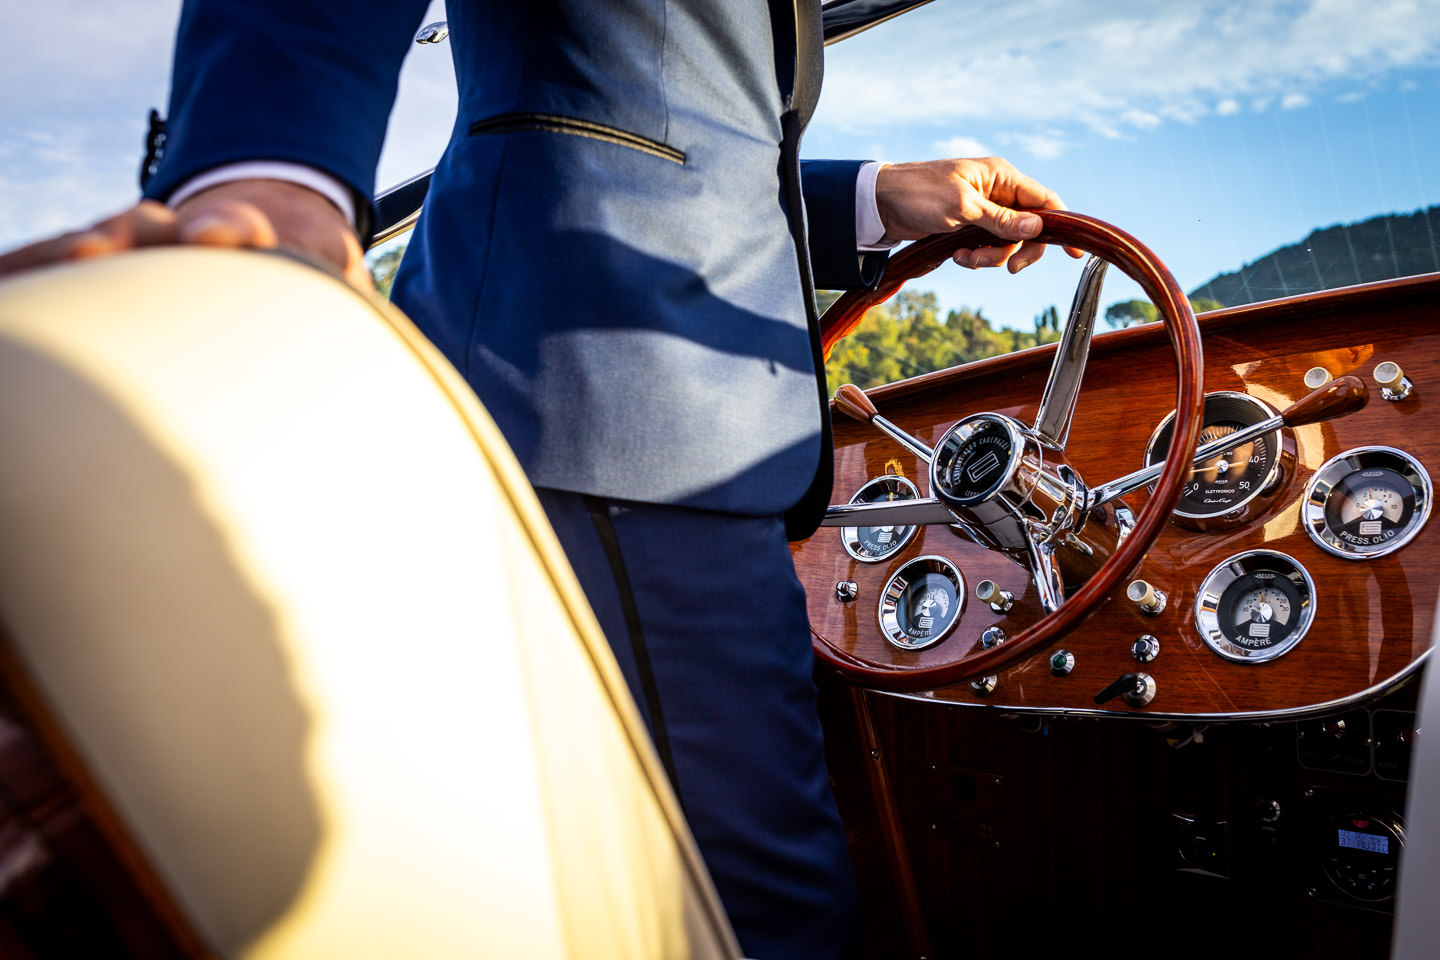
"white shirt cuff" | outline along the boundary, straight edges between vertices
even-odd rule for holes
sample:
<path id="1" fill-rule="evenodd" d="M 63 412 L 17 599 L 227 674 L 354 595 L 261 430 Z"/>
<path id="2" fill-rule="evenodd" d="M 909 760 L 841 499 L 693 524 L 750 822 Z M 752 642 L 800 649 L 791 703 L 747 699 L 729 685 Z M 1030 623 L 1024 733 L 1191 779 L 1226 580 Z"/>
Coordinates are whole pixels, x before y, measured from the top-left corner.
<path id="1" fill-rule="evenodd" d="M 220 184 L 243 179 L 265 179 L 286 181 L 309 188 L 325 197 L 340 210 L 352 226 L 356 225 L 355 206 L 352 194 L 341 182 L 327 174 L 306 165 L 279 161 L 244 161 L 214 168 L 186 181 L 172 193 L 167 202 L 172 209 L 201 191 Z"/>
<path id="2" fill-rule="evenodd" d="M 884 241 L 885 228 L 879 213 L 876 198 L 876 182 L 882 163 L 871 161 L 862 165 L 857 176 L 855 192 L 855 227 L 858 252 L 886 251 L 897 245 L 898 241 Z"/>

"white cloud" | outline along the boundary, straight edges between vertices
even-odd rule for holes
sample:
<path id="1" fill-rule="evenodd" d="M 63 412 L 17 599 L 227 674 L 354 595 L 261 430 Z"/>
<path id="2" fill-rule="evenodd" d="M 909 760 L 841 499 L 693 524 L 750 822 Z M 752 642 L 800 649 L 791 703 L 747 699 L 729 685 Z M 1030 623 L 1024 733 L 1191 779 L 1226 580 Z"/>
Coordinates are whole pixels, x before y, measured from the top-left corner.
<path id="1" fill-rule="evenodd" d="M 1014 130 L 1057 124 L 1109 137 L 1171 120 L 1191 121 L 1212 112 L 1235 113 L 1243 102 L 1260 111 L 1285 97 L 1331 95 L 1324 86 L 1378 78 L 1397 68 L 1440 65 L 1440 0 L 1251 0 L 1242 4 L 1231 0 L 1109 0 L 1105 4 L 1055 0 L 1033 0 L 1005 5 L 932 4 L 828 50 L 826 94 L 821 103 L 825 124 L 855 134 L 884 124 L 913 128 L 918 122 Z"/>
<path id="2" fill-rule="evenodd" d="M 1161 125 L 1162 121 L 1160 117 L 1153 113 L 1144 110 L 1130 109 L 1123 112 L 1122 119 L 1129 125 L 1142 129 L 1153 129 Z"/>
<path id="3" fill-rule="evenodd" d="M 1035 158 L 1041 160 L 1050 160 L 1062 156 L 1069 144 L 1054 130 L 1044 132 L 1029 134 L 1010 133 L 1002 135 L 1001 141 L 1007 145 L 1014 144 L 1019 146 Z"/>
<path id="4" fill-rule="evenodd" d="M 934 147 L 938 156 L 951 157 L 984 157 L 994 153 L 980 141 L 974 138 L 963 136 L 955 136 L 947 139 L 935 142 Z"/>
<path id="5" fill-rule="evenodd" d="M 1309 105 L 1310 101 L 1306 95 L 1299 93 L 1289 93 L 1284 96 L 1281 101 L 1281 108 L 1287 110 L 1292 110 L 1302 108 Z"/>
<path id="6" fill-rule="evenodd" d="M 1221 116 L 1229 116 L 1239 113 L 1241 108 L 1237 100 L 1229 98 L 1220 101 L 1216 106 L 1215 112 Z"/>

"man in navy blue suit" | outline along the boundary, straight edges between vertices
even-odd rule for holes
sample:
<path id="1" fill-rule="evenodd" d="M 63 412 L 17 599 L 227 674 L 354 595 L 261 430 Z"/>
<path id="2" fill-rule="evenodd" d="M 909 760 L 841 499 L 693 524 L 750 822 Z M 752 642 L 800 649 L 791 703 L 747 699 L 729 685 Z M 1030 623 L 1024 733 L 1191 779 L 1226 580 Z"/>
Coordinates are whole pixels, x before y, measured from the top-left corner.
<path id="1" fill-rule="evenodd" d="M 786 541 L 813 528 L 829 492 L 828 424 L 813 313 L 813 285 L 843 289 L 877 281 L 887 245 L 976 222 L 1014 244 L 956 254 L 961 265 L 1025 267 L 1040 255 L 1038 218 L 1016 208 L 1060 207 L 1058 197 L 1000 160 L 950 160 L 892 166 L 841 161 L 799 164 L 798 141 L 819 91 L 818 3 L 670 0 L 452 2 L 447 9 L 459 87 L 459 114 L 393 296 L 466 377 L 501 427 L 540 494 L 629 682 L 747 954 L 760 958 L 841 956 L 852 941 L 853 879 L 823 760 L 803 596 Z M 0 258 L 0 272 L 42 260 L 175 241 L 297 249 L 368 289 L 362 254 L 374 174 L 401 62 L 427 1 L 189 0 L 180 23 L 165 149 L 145 190 L 150 200 L 95 227 Z"/>

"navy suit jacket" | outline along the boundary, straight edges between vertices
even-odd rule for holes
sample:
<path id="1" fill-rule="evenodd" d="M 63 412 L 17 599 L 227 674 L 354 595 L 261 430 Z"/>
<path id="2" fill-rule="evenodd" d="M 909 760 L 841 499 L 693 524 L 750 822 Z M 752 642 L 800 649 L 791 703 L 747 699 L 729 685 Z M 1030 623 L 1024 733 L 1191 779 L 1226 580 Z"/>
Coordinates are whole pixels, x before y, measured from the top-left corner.
<path id="1" fill-rule="evenodd" d="M 750 514 L 784 512 L 808 493 L 812 508 L 829 496 L 828 424 L 813 321 L 812 274 L 821 287 L 848 287 L 879 279 L 876 260 L 857 257 L 853 240 L 855 162 L 809 163 L 799 176 L 798 140 L 819 89 L 819 4 L 773 0 L 526 0 L 517 3 L 470 0 L 446 5 L 460 98 L 456 124 L 395 286 L 394 299 L 465 375 L 500 426 L 536 485 L 581 493 Z M 188 0 L 182 13 L 164 154 L 146 192 L 159 198 L 204 169 L 247 159 L 291 160 L 325 170 L 368 199 L 401 61 L 427 6 L 425 0 Z"/>

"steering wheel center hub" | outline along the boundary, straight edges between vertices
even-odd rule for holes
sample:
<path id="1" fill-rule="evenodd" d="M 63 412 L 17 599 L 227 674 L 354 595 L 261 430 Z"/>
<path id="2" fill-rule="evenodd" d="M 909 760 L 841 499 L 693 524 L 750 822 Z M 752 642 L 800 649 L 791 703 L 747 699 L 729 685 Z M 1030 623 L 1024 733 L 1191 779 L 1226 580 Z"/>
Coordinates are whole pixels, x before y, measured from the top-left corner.
<path id="1" fill-rule="evenodd" d="M 953 508 L 973 507 L 993 497 L 1003 488 L 1012 484 L 1019 469 L 1024 442 L 1017 425 L 1007 418 L 994 414 L 980 414 L 962 420 L 949 430 L 936 448 L 932 468 L 932 491 Z"/>

